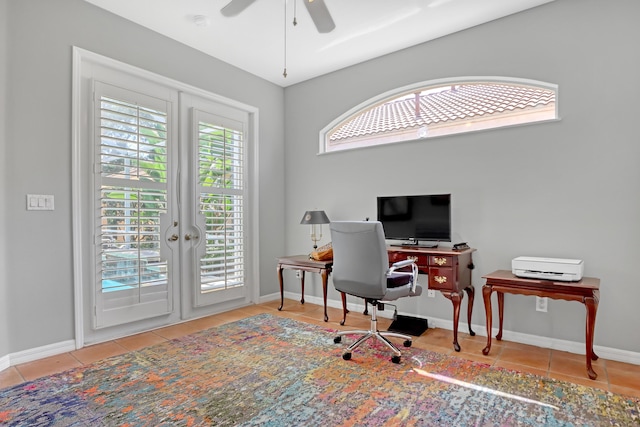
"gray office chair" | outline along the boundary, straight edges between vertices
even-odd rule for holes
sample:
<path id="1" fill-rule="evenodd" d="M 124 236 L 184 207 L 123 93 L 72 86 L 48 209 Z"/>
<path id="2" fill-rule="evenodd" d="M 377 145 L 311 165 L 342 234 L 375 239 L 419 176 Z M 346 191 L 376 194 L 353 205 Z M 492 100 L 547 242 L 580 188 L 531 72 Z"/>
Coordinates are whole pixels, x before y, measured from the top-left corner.
<path id="1" fill-rule="evenodd" d="M 381 332 L 377 330 L 377 313 L 378 305 L 404 297 L 421 295 L 423 289 L 417 284 L 418 270 L 414 260 L 407 260 L 394 263 L 390 268 L 382 223 L 375 221 L 339 221 L 330 223 L 331 236 L 334 254 L 332 275 L 335 288 L 341 292 L 361 298 L 372 305 L 370 330 L 360 330 L 339 332 L 334 342 L 339 343 L 344 335 L 363 335 L 344 351 L 342 359 L 349 360 L 353 350 L 370 338 L 375 337 L 393 351 L 392 363 L 400 363 L 401 351 L 386 337 L 395 337 L 404 339 L 404 347 L 410 347 L 413 339 L 407 335 L 390 332 Z"/>

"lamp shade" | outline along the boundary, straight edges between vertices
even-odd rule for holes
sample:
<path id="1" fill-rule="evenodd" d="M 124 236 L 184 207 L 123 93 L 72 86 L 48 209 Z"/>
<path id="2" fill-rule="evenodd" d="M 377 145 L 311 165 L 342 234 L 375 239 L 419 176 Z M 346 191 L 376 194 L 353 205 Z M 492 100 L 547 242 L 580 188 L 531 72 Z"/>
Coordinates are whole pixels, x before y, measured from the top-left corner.
<path id="1" fill-rule="evenodd" d="M 306 211 L 300 223 L 301 224 L 327 224 L 331 222 L 325 212 L 320 210 L 314 211 Z"/>

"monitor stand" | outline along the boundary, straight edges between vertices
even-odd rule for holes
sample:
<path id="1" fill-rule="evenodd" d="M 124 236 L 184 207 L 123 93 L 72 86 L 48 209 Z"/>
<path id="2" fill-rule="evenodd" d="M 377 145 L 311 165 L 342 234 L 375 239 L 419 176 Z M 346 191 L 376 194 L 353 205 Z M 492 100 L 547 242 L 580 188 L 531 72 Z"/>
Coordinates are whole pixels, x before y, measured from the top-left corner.
<path id="1" fill-rule="evenodd" d="M 440 245 L 437 242 L 436 243 L 424 244 L 417 244 L 418 247 L 429 248 L 436 248 Z"/>
<path id="2" fill-rule="evenodd" d="M 436 248 L 439 246 L 438 242 L 430 243 L 421 243 L 417 240 L 411 240 L 407 241 L 390 245 L 390 246 L 395 247 L 421 248 Z"/>

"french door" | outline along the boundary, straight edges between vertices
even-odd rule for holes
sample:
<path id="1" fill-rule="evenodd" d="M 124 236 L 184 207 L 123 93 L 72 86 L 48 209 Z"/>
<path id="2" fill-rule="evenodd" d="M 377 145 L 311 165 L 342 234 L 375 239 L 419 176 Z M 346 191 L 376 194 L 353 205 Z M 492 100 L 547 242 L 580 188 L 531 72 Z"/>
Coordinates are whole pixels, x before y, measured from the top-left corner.
<path id="1" fill-rule="evenodd" d="M 157 98 L 96 81 L 94 85 L 94 147 L 96 168 L 94 178 L 94 214 L 96 241 L 94 291 L 95 295 L 94 328 L 102 328 L 172 313 L 177 275 L 175 271 L 178 266 L 175 240 L 171 237 L 179 224 L 177 204 L 168 198 L 174 197 L 176 188 L 171 185 L 176 176 L 173 122 L 171 100 Z"/>
<path id="2" fill-rule="evenodd" d="M 182 139 L 190 141 L 188 153 L 183 157 L 183 170 L 188 171 L 188 179 L 183 179 L 181 193 L 186 196 L 181 215 L 189 226 L 184 236 L 185 241 L 183 253 L 184 265 L 182 281 L 193 285 L 182 289 L 183 312 L 190 313 L 195 308 L 230 300 L 246 298 L 248 289 L 246 285 L 247 240 L 247 185 L 246 136 L 248 132 L 248 117 L 246 112 L 221 105 L 191 94 L 180 93 Z"/>
<path id="3" fill-rule="evenodd" d="M 188 92 L 165 82 L 159 83 L 125 73 L 112 73 L 93 64 L 81 73 L 77 113 L 79 139 L 77 143 L 78 159 L 74 181 L 80 201 L 74 213 L 75 232 L 79 236 L 75 258 L 81 280 L 76 283 L 76 296 L 81 295 L 82 307 L 76 306 L 76 325 L 82 324 L 82 338 L 75 341 L 81 345 L 212 313 L 228 307 L 244 305 L 255 297 L 252 244 L 246 244 L 254 221 L 250 214 L 249 155 L 251 112 L 198 91 Z"/>

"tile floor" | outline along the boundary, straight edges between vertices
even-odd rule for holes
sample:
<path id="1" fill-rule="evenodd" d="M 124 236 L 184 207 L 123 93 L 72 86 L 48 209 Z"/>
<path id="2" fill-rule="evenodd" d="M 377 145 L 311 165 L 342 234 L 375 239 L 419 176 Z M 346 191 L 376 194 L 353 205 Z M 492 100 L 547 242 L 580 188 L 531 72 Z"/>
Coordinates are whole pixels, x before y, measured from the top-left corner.
<path id="1" fill-rule="evenodd" d="M 493 340 L 490 355 L 484 356 L 481 351 L 486 343 L 486 337 L 477 335 L 473 337 L 459 331 L 459 340 L 462 350 L 456 354 L 452 346 L 452 330 L 432 328 L 427 330 L 423 335 L 414 339 L 413 347 L 435 351 L 514 370 L 522 371 L 603 389 L 622 394 L 640 397 L 640 365 L 636 365 L 601 359 L 594 361 L 593 366 L 598 375 L 596 381 L 587 378 L 584 356 L 565 352 L 505 341 Z M 329 323 L 323 322 L 322 306 L 307 303 L 303 305 L 294 300 L 285 300 L 283 311 L 278 311 L 279 300 L 243 308 L 232 311 L 107 342 L 86 347 L 82 349 L 14 366 L 0 372 L 0 388 L 10 386 L 69 369 L 98 360 L 132 351 L 184 335 L 262 313 L 270 313 L 336 329 L 369 329 L 369 317 L 355 312 L 349 313 L 345 327 L 339 325 L 342 314 L 340 309 L 329 308 Z M 379 318 L 379 329 L 386 330 L 392 320 Z M 460 330 L 466 330 L 466 326 L 461 326 Z"/>

